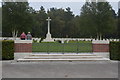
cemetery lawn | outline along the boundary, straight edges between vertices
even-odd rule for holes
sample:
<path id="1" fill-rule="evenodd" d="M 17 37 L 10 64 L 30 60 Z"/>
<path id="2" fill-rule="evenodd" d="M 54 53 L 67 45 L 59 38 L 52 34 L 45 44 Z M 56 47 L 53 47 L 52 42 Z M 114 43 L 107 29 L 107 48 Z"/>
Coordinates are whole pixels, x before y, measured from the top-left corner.
<path id="1" fill-rule="evenodd" d="M 47 42 L 41 43 L 33 43 L 32 46 L 32 51 L 35 52 L 58 52 L 59 53 L 60 52 L 65 53 L 63 52 L 74 53 L 88 52 L 92 52 L 92 42 L 90 41 L 82 41 L 76 42 L 78 41 L 74 42 L 76 41 L 72 41 L 68 43 L 62 43 L 64 44 L 56 42 L 45 43 Z"/>

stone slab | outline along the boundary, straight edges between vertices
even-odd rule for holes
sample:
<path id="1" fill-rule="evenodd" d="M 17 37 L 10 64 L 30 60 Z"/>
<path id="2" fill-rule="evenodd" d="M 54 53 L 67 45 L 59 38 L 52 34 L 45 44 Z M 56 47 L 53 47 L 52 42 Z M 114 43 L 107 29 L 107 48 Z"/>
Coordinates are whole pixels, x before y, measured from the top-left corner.
<path id="1" fill-rule="evenodd" d="M 14 55 L 14 60 L 20 59 L 21 58 L 25 58 L 23 57 L 28 56 L 32 54 L 32 53 L 27 52 L 29 53 L 25 52 L 27 53 L 23 53 L 15 52 Z"/>
<path id="2" fill-rule="evenodd" d="M 32 40 L 15 40 L 15 43 L 32 43 Z"/>
<path id="3" fill-rule="evenodd" d="M 101 56 L 105 58 L 110 58 L 110 53 L 108 52 L 96 52 L 92 53 L 98 56 Z"/>
<path id="4" fill-rule="evenodd" d="M 109 44 L 111 42 L 107 40 L 94 40 L 93 39 L 92 44 Z"/>

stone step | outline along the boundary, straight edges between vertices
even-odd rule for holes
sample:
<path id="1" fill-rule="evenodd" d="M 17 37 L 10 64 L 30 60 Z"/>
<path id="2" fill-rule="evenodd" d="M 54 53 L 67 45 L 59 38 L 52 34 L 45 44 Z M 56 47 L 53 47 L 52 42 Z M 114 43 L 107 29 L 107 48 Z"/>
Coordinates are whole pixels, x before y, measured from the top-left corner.
<path id="1" fill-rule="evenodd" d="M 23 58 L 26 59 L 73 59 L 86 58 L 103 58 L 100 56 L 27 56 Z"/>
<path id="2" fill-rule="evenodd" d="M 29 56 L 97 56 L 94 54 L 32 54 Z"/>
<path id="3" fill-rule="evenodd" d="M 46 62 L 51 61 L 67 61 L 71 62 L 72 61 L 108 61 L 110 59 L 102 58 L 100 59 L 18 59 L 17 62 L 39 62 L 48 61 Z"/>
<path id="4" fill-rule="evenodd" d="M 102 56 L 97 56 L 94 54 L 30 54 L 29 56 L 25 56 L 23 59 L 19 59 L 16 61 L 21 62 L 34 62 L 49 61 L 104 61 L 109 60 L 109 59 L 101 57 Z"/>

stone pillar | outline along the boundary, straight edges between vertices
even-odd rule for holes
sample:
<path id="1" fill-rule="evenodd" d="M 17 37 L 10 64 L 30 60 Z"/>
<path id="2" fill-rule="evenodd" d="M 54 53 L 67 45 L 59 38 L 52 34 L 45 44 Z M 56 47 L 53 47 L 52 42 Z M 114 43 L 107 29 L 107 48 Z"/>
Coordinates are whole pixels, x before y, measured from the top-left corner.
<path id="1" fill-rule="evenodd" d="M 32 52 L 32 40 L 15 40 L 15 50 L 14 57 L 15 59 L 22 58 L 26 56 L 31 54 Z"/>
<path id="2" fill-rule="evenodd" d="M 101 56 L 106 57 L 104 58 L 109 58 L 109 41 L 101 40 L 94 40 L 93 42 L 92 40 L 92 45 L 93 53 L 98 55 Z"/>
<path id="3" fill-rule="evenodd" d="M 50 34 L 50 22 L 51 20 L 49 16 L 48 19 L 46 19 L 48 22 L 48 33 L 46 34 Z"/>

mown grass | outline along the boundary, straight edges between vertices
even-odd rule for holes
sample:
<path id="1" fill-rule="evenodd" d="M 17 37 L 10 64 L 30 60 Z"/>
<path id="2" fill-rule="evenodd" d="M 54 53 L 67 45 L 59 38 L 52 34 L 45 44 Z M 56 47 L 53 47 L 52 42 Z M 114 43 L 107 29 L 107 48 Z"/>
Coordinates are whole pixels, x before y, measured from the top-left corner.
<path id="1" fill-rule="evenodd" d="M 80 41 L 78 42 L 72 42 L 61 44 L 63 43 L 55 43 L 57 42 L 53 43 L 35 43 L 31 44 L 34 45 L 32 47 L 32 51 L 35 52 L 61 52 L 65 53 L 63 52 L 74 53 L 88 52 L 92 52 L 92 43 L 89 41 Z"/>

